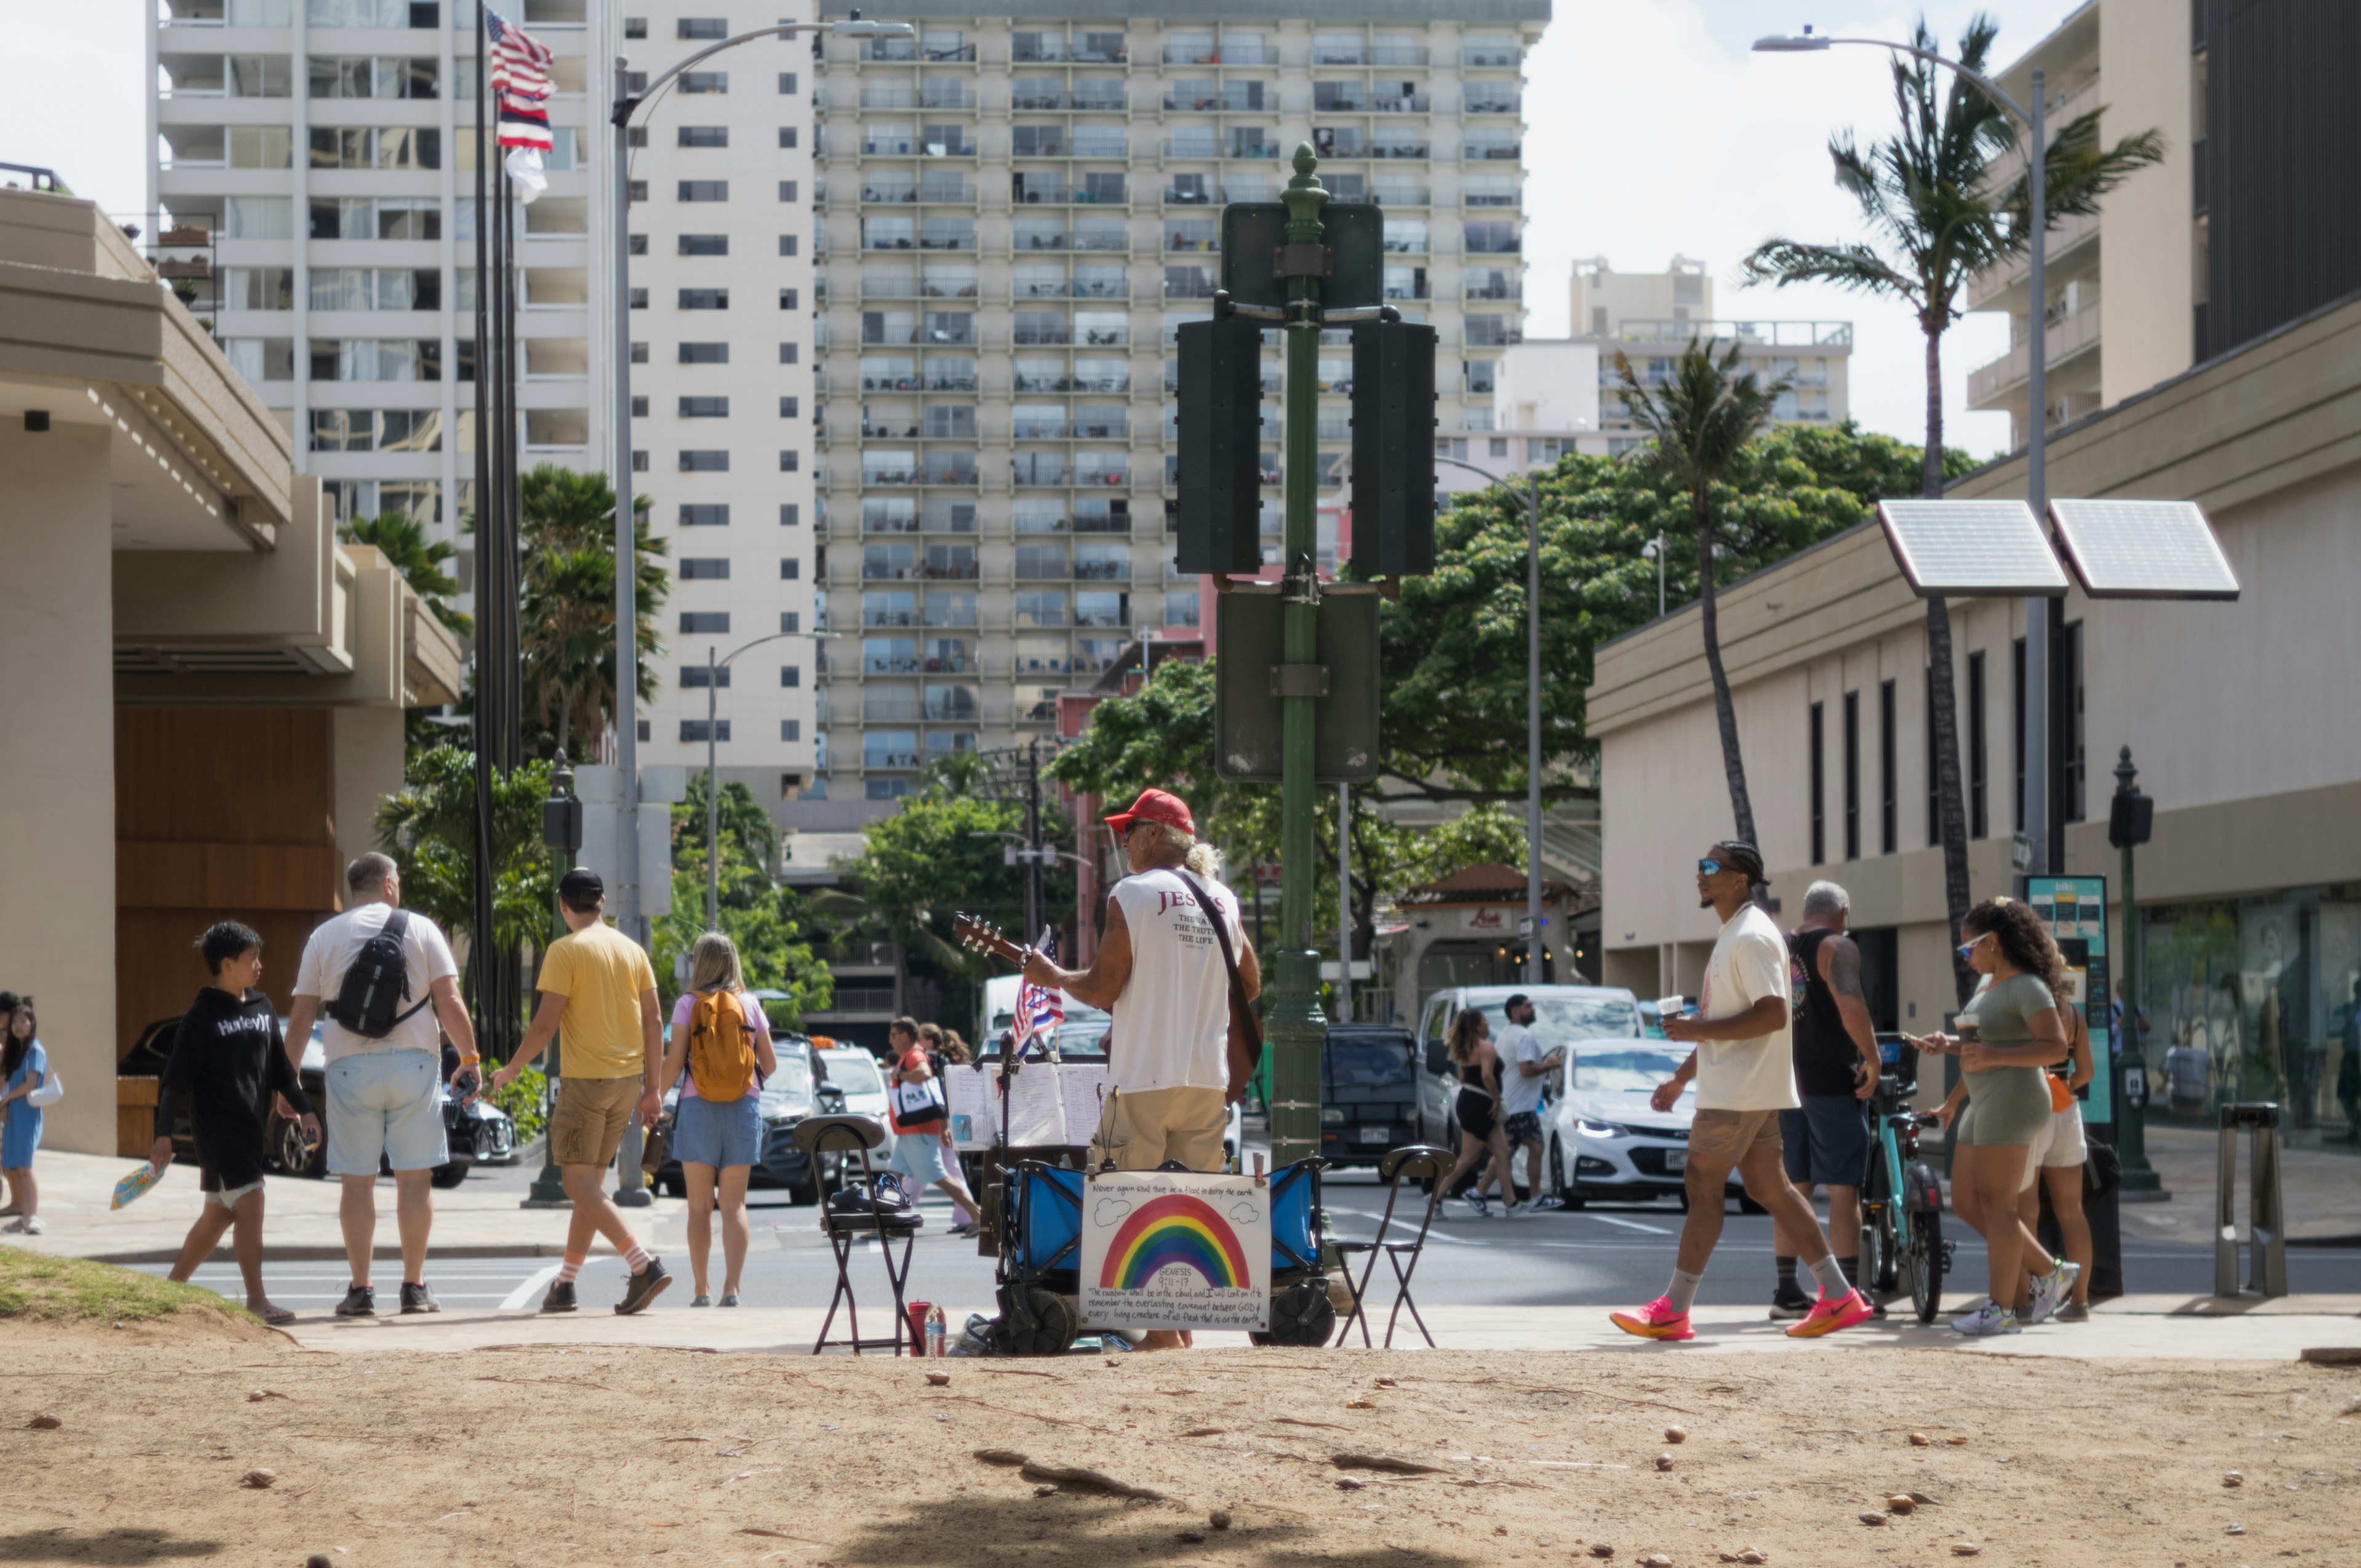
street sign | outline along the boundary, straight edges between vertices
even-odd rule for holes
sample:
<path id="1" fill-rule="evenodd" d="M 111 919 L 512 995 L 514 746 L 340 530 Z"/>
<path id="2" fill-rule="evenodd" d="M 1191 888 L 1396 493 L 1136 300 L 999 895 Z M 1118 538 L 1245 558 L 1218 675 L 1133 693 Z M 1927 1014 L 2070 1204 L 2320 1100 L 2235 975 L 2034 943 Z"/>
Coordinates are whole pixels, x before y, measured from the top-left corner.
<path id="1" fill-rule="evenodd" d="M 1287 278 L 1279 269 L 1288 216 L 1285 205 L 1275 203 L 1231 203 L 1223 209 L 1221 242 L 1222 285 L 1235 304 L 1282 310 L 1288 302 Z M 1331 201 L 1322 208 L 1326 269 L 1320 276 L 1320 305 L 1327 311 L 1375 307 L 1382 303 L 1384 259 L 1382 214 L 1378 204 Z"/>
<path id="2" fill-rule="evenodd" d="M 2241 587 L 2201 508 L 2190 501 L 2055 499 L 2048 506 L 2067 560 L 2089 597 L 2095 598 L 2205 599 L 2235 600 Z"/>
<path id="3" fill-rule="evenodd" d="M 1878 517 L 1900 567 L 1918 597 L 2064 597 L 2070 582 L 2029 508 L 2022 500 L 1887 500 L 1878 503 Z"/>
<path id="4" fill-rule="evenodd" d="M 1310 680 L 1317 696 L 1314 774 L 1318 784 L 1365 784 L 1377 777 L 1378 723 L 1378 595 L 1372 589 L 1324 585 L 1319 599 L 1316 665 L 1287 667 L 1282 662 L 1282 597 L 1279 584 L 1240 585 L 1217 597 L 1216 721 L 1218 774 L 1227 782 L 1281 783 L 1283 686 L 1298 679 Z"/>

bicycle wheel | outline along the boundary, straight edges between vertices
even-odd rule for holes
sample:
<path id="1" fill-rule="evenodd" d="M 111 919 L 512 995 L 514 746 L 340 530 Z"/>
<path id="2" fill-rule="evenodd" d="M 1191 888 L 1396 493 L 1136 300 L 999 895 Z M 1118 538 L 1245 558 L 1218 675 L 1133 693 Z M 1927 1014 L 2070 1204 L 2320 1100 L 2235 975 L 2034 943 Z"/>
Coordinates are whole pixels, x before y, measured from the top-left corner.
<path id="1" fill-rule="evenodd" d="M 1910 1240 L 1907 1251 L 1911 1299 L 1919 1321 L 1932 1323 L 1940 1311 L 1941 1292 L 1945 1266 L 1945 1249 L 1940 1232 L 1939 1214 L 1924 1210 L 1909 1214 Z"/>
<path id="2" fill-rule="evenodd" d="M 1858 1284 L 1864 1292 L 1889 1294 L 1896 1290 L 1898 1241 L 1893 1222 L 1895 1209 L 1882 1161 L 1873 1161 L 1860 1194 L 1860 1232 L 1858 1241 Z"/>

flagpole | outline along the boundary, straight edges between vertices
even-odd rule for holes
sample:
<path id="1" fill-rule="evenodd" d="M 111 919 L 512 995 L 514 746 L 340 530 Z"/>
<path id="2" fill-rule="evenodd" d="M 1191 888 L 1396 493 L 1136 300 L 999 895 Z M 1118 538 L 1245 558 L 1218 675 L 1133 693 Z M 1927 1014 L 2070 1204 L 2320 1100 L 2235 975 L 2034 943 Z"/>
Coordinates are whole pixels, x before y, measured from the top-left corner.
<path id="1" fill-rule="evenodd" d="M 495 868 L 491 865 L 490 816 L 493 789 L 489 718 L 495 702 L 488 645 L 500 589 L 490 456 L 489 268 L 488 147 L 492 126 L 488 123 L 487 24 L 480 2 L 476 13 L 475 267 L 474 311 L 475 487 L 474 501 L 476 623 L 471 640 L 475 678 L 471 735 L 475 803 L 473 916 L 468 970 L 469 990 L 479 1031 L 491 1016 Z M 500 1040 L 486 1037 L 480 1044 L 499 1058 Z"/>

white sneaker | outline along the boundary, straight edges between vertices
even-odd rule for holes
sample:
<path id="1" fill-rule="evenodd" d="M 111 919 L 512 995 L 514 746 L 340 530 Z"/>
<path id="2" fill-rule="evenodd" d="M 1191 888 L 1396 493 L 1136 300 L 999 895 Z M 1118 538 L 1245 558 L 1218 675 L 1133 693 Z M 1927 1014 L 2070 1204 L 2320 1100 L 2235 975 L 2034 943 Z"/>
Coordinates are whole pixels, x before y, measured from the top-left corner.
<path id="1" fill-rule="evenodd" d="M 2065 1301 L 2070 1299 L 2072 1288 L 2081 1272 L 2079 1265 L 2061 1261 L 2048 1274 L 2035 1278 L 2026 1321 L 2038 1325 L 2050 1318 Z"/>
<path id="2" fill-rule="evenodd" d="M 1463 1201 L 1473 1217 L 1488 1218 L 1492 1217 L 1488 1201 L 1482 1193 L 1469 1192 Z"/>
<path id="3" fill-rule="evenodd" d="M 1564 1198 L 1553 1194 L 1543 1193 L 1532 1199 L 1528 1205 L 1530 1211 L 1538 1212 L 1564 1209 Z"/>
<path id="4" fill-rule="evenodd" d="M 1951 1325 L 1956 1331 L 1969 1336 L 1986 1336 L 2021 1332 L 2021 1326 L 2013 1311 L 1988 1302 L 1974 1312 L 1954 1320 Z"/>
<path id="5" fill-rule="evenodd" d="M 5 1226 L 5 1232 L 12 1234 L 39 1234 L 44 1233 L 45 1227 L 44 1222 L 37 1216 L 21 1216 Z"/>
<path id="6" fill-rule="evenodd" d="M 1505 1207 L 1504 1213 L 1505 1217 L 1510 1220 L 1526 1220 L 1533 1217 L 1535 1211 L 1531 1202 L 1518 1202 L 1512 1201 Z"/>

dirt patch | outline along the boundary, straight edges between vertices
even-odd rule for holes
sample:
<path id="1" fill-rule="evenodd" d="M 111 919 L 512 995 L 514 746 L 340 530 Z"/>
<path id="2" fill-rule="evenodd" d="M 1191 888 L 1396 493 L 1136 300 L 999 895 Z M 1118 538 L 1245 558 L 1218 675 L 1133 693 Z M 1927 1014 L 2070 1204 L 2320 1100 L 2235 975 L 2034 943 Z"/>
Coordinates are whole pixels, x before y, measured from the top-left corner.
<path id="1" fill-rule="evenodd" d="M 162 1355 L 126 1331 L 14 1329 L 0 1333 L 0 1471 L 12 1478 L 0 1563 L 297 1563 L 323 1552 L 336 1567 L 675 1562 L 842 1568 L 1098 1568 L 1113 1563 L 1205 1565 L 1571 1563 L 1607 1545 L 1620 1565 L 1658 1553 L 1683 1568 L 1759 1549 L 1776 1565 L 1949 1563 L 1969 1544 L 1981 1564 L 2178 1563 L 2206 1568 L 2273 1559 L 2348 1562 L 2361 1486 L 2361 1381 L 2350 1369 L 2294 1365 L 2079 1362 L 1902 1350 L 1762 1358 L 1257 1352 L 1067 1359 L 1017 1368 L 961 1360 L 940 1387 L 907 1361 L 707 1354 L 609 1347 L 443 1354 L 304 1352 L 272 1344 L 186 1339 Z M 267 1489 L 241 1484 L 258 1466 L 277 1473 Z M 26 1429 L 35 1411 L 58 1415 L 56 1430 Z"/>

